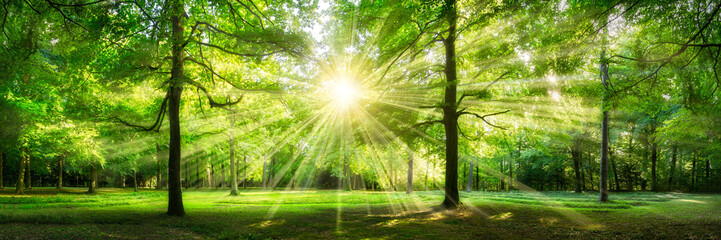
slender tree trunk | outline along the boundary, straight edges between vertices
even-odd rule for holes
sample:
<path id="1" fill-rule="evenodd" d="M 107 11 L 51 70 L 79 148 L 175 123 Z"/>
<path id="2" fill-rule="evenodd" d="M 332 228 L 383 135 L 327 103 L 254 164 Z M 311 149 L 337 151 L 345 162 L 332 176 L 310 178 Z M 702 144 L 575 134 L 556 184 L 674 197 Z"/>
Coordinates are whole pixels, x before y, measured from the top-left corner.
<path id="1" fill-rule="evenodd" d="M 226 173 L 225 166 L 224 164 L 221 164 L 221 183 L 220 187 L 224 189 L 226 185 L 225 186 L 226 182 L 226 178 L 225 171 Z"/>
<path id="2" fill-rule="evenodd" d="M 675 173 L 675 169 L 677 160 L 677 146 L 673 146 L 672 149 L 672 153 L 670 167 L 668 180 L 668 184 L 669 190 L 672 190 L 673 189 Z"/>
<path id="3" fill-rule="evenodd" d="M 96 191 L 97 174 L 97 170 L 96 163 L 92 163 L 90 167 L 90 171 L 89 180 L 88 193 L 95 193 Z"/>
<path id="4" fill-rule="evenodd" d="M 243 183 L 243 189 L 246 189 L 247 179 L 247 165 L 248 167 L 247 161 L 247 157 L 244 153 L 243 157 L 244 161 L 243 172 L 244 170 Z M 237 183 L 233 183 L 236 184 L 237 187 Z M 237 182 L 237 177 L 236 180 Z"/>
<path id="5" fill-rule="evenodd" d="M 63 167 L 64 157 L 60 157 L 58 160 L 58 177 L 57 186 L 57 190 L 62 190 L 63 180 Z"/>
<path id="6" fill-rule="evenodd" d="M 581 193 L 582 191 L 582 178 L 581 174 L 580 167 L 581 158 L 582 154 L 580 150 L 581 146 L 580 145 L 580 139 L 575 139 L 572 147 L 571 154 L 574 166 L 575 180 L 575 192 L 577 193 Z"/>
<path id="7" fill-rule="evenodd" d="M 137 177 L 137 169 L 134 169 L 133 171 L 134 191 L 135 192 L 139 191 L 138 190 Z"/>
<path id="8" fill-rule="evenodd" d="M 657 145 L 656 141 L 655 136 L 654 136 L 652 140 L 651 149 L 651 175 L 652 181 L 651 190 L 655 192 L 659 190 L 658 188 L 657 179 L 656 167 L 657 159 Z M 651 124 L 651 135 L 655 135 L 656 129 L 656 125 L 655 122 Z"/>
<path id="9" fill-rule="evenodd" d="M 505 172 L 504 168 L 505 164 L 505 160 L 503 159 L 501 159 L 500 168 L 501 177 L 500 180 L 500 189 L 498 190 L 505 190 Z"/>
<path id="10" fill-rule="evenodd" d="M 0 150 L 0 189 L 4 189 L 3 171 L 3 152 L 1 148 Z"/>
<path id="11" fill-rule="evenodd" d="M 180 123 L 179 117 L 181 96 L 183 89 L 183 82 L 185 77 L 183 64 L 184 60 L 184 42 L 185 40 L 183 22 L 185 13 L 183 0 L 172 0 L 171 5 L 172 45 L 172 60 L 171 77 L 169 87 L 169 92 L 168 115 L 170 136 L 168 165 L 169 171 L 169 188 L 168 209 L 167 214 L 173 216 L 184 216 L 185 214 L 182 198 L 182 189 L 180 176 L 181 154 L 181 146 Z"/>
<path id="12" fill-rule="evenodd" d="M 266 167 L 267 160 L 263 162 L 263 166 L 262 179 L 262 189 L 265 190 L 267 186 L 267 182 L 266 177 L 267 173 L 267 165 Z"/>
<path id="13" fill-rule="evenodd" d="M 25 174 L 25 189 L 32 189 L 32 181 L 31 174 L 30 157 L 28 156 L 25 161 L 26 165 Z"/>
<path id="14" fill-rule="evenodd" d="M 469 165 L 468 180 L 466 186 L 466 190 L 467 192 L 471 192 L 472 190 L 472 185 L 474 173 L 474 166 L 473 162 L 470 162 Z"/>
<path id="15" fill-rule="evenodd" d="M 477 165 L 475 168 L 475 188 L 476 190 L 480 190 L 480 179 L 479 168 Z"/>
<path id="16" fill-rule="evenodd" d="M 690 188 L 691 192 L 696 192 L 696 169 L 697 155 L 695 149 L 692 154 L 693 154 L 692 160 L 691 177 L 691 186 Z"/>
<path id="17" fill-rule="evenodd" d="M 407 175 L 407 183 L 406 192 L 407 194 L 411 194 L 413 191 L 413 156 L 411 155 L 409 155 Z"/>
<path id="18" fill-rule="evenodd" d="M 161 189 L 163 188 L 162 179 L 162 171 L 163 173 L 161 158 L 157 155 L 159 155 L 161 150 L 160 147 L 159 143 L 156 142 L 156 147 L 157 169 L 158 173 L 157 174 L 157 182 L 156 189 Z"/>
<path id="19" fill-rule="evenodd" d="M 424 191 L 428 191 L 428 177 L 430 166 L 430 161 L 427 161 L 427 167 L 425 176 L 424 185 Z"/>
<path id="20" fill-rule="evenodd" d="M 446 147 L 445 195 L 444 199 L 441 206 L 447 209 L 455 209 L 461 204 L 459 195 L 458 186 L 458 116 L 456 103 L 457 99 L 457 77 L 455 43 L 456 37 L 456 27 L 457 21 L 456 0 L 446 0 L 444 10 L 449 25 L 447 37 L 443 39 L 445 54 L 445 65 L 444 72 L 446 76 L 446 82 L 443 106 L 443 120 L 446 137 L 445 141 Z"/>
<path id="21" fill-rule="evenodd" d="M 202 180 L 200 176 L 200 164 L 199 159 L 196 159 L 197 161 L 195 165 L 196 165 L 195 182 L 195 186 L 196 188 L 200 188 L 202 185 Z"/>
<path id="22" fill-rule="evenodd" d="M 608 112 L 606 109 L 608 104 L 607 94 L 608 83 L 609 77 L 607 60 L 605 56 L 605 50 L 602 50 L 600 58 L 601 61 L 600 68 L 602 84 L 604 88 L 602 98 L 602 104 L 603 112 L 602 110 L 601 141 L 601 150 L 600 173 L 600 184 L 599 189 L 600 193 L 599 200 L 601 202 L 608 202 L 608 146 L 609 142 L 608 129 Z"/>
<path id="23" fill-rule="evenodd" d="M 24 180 L 26 163 L 25 162 L 27 157 L 26 148 L 22 147 L 24 148 L 21 148 L 21 157 L 20 155 L 18 174 L 16 189 L 16 194 L 24 194 L 23 190 L 24 188 Z"/>
<path id="24" fill-rule="evenodd" d="M 610 156 L 609 156 L 612 169 L 614 177 L 615 187 L 614 189 L 617 191 L 620 189 L 619 179 L 618 178 L 617 167 L 615 159 L 615 158 L 611 153 L 613 152 L 609 152 Z"/>
<path id="25" fill-rule="evenodd" d="M 235 153 L 235 147 L 234 149 L 235 143 L 234 136 L 230 136 L 229 147 L 229 152 L 231 176 L 231 188 L 230 195 L 233 196 L 237 196 L 238 194 L 237 172 L 236 168 Z"/>
<path id="26" fill-rule="evenodd" d="M 509 169 L 508 167 L 509 172 L 508 185 L 508 189 L 509 191 L 513 189 L 513 164 L 514 160 L 512 156 L 510 159 L 509 157 Z"/>

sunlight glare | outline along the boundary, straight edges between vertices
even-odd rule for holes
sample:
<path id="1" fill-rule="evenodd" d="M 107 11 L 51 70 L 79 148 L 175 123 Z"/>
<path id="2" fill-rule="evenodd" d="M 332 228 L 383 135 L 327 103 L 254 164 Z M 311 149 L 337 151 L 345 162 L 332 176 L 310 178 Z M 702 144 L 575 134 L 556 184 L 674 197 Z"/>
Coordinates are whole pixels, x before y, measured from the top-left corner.
<path id="1" fill-rule="evenodd" d="M 361 95 L 359 90 L 357 86 L 348 80 L 337 80 L 332 86 L 332 101 L 342 107 L 348 107 L 353 105 L 359 100 Z"/>

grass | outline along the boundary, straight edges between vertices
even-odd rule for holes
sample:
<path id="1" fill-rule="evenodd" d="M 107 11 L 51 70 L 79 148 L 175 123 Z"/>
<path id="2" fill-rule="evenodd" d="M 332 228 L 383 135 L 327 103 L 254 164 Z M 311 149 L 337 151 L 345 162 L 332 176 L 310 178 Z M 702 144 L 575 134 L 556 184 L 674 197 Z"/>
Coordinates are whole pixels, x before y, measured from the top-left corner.
<path id="1" fill-rule="evenodd" d="M 0 239 L 268 239 L 316 239 L 321 238 L 346 239 L 587 239 L 719 239 L 721 235 L 721 195 L 666 193 L 617 193 L 609 195 L 612 201 L 603 204 L 596 202 L 596 193 L 544 192 L 484 192 L 460 193 L 465 206 L 456 211 L 439 211 L 434 208 L 444 198 L 441 191 L 416 192 L 410 195 L 403 193 L 313 190 L 303 191 L 242 191 L 240 196 L 228 196 L 228 190 L 192 190 L 183 192 L 187 216 L 183 218 L 169 217 L 164 214 L 167 204 L 167 192 L 146 189 L 136 193 L 129 189 L 99 189 L 98 194 L 85 194 L 83 189 L 70 188 L 63 192 L 50 189 L 36 188 L 21 196 L 12 195 L 12 189 L 0 190 Z"/>

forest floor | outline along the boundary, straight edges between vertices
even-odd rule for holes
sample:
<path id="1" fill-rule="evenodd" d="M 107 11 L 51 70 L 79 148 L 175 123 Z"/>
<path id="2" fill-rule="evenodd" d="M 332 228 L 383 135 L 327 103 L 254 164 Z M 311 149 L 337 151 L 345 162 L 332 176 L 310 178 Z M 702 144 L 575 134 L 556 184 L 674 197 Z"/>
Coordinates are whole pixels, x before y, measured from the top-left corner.
<path id="1" fill-rule="evenodd" d="M 228 196 L 228 190 L 184 189 L 184 202 L 187 216 L 182 218 L 166 216 L 167 192 L 160 190 L 102 189 L 96 194 L 84 194 L 85 189 L 69 188 L 59 193 L 51 188 L 34 188 L 22 196 L 13 195 L 13 189 L 0 190 L 0 239 L 105 239 L 109 238 L 130 239 L 717 239 L 721 238 L 721 195 L 641 192 L 631 193 L 610 193 L 610 203 L 598 204 L 595 192 L 577 194 L 569 192 L 461 192 L 464 207 L 455 211 L 442 211 L 435 208 L 443 198 L 442 191 L 419 191 L 409 195 L 402 192 L 333 191 L 328 190 L 283 191 L 242 190 L 240 196 Z"/>

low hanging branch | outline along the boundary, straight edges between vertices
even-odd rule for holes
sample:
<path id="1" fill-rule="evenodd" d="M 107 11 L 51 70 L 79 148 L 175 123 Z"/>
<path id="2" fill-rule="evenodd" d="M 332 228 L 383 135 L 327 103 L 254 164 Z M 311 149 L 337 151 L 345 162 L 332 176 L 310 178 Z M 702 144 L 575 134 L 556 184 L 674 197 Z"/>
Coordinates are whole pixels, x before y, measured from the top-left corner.
<path id="1" fill-rule="evenodd" d="M 167 104 L 170 94 L 169 90 L 165 96 L 161 105 L 156 121 L 152 126 L 148 127 L 143 126 L 130 123 L 116 116 L 109 118 L 126 126 L 134 128 L 140 131 L 152 131 L 159 132 L 160 127 L 161 128 L 164 117 L 167 110 Z"/>

